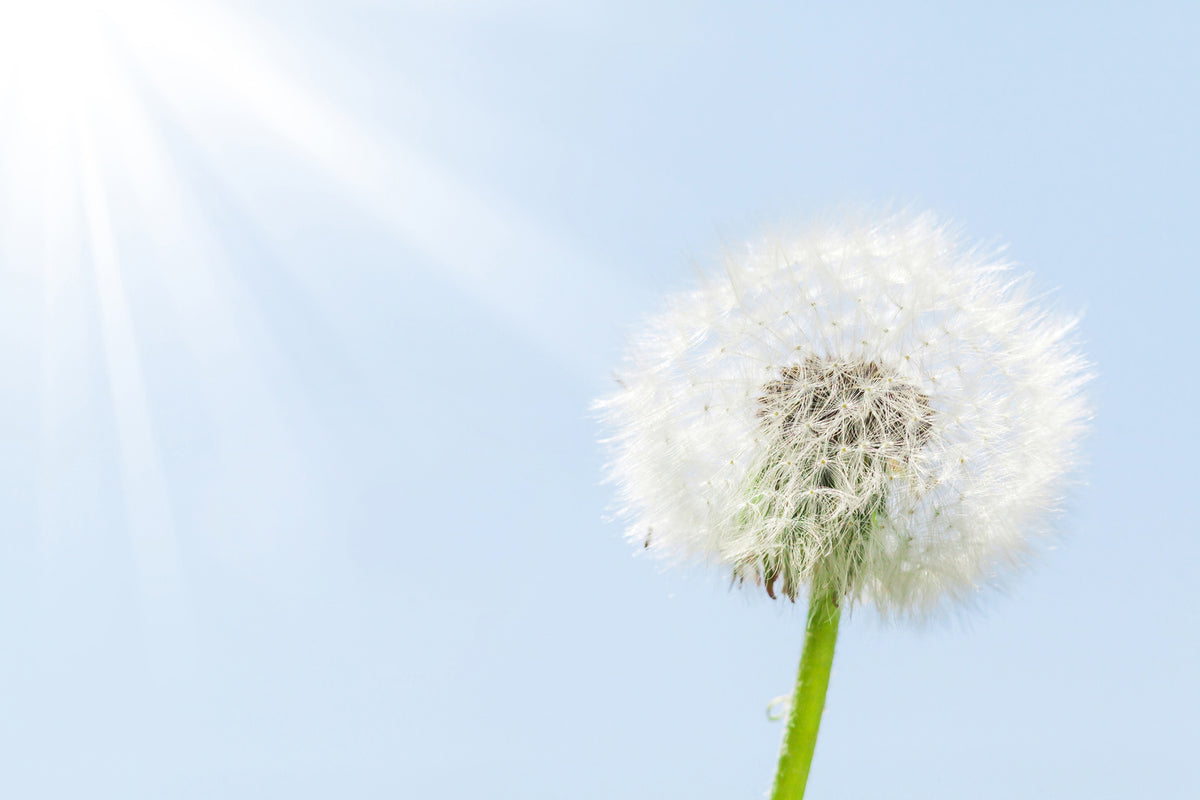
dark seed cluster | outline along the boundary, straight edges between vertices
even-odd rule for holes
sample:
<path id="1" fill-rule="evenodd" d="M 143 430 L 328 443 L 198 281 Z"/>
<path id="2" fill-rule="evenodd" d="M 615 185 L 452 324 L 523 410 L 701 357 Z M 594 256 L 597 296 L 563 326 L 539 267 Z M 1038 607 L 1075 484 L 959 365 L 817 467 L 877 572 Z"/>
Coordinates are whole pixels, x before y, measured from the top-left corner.
<path id="1" fill-rule="evenodd" d="M 773 519 L 779 524 L 768 526 L 784 532 L 735 570 L 735 580 L 751 579 L 764 585 L 768 595 L 775 599 L 777 581 L 782 594 L 794 600 L 801 584 L 821 571 L 831 584 L 851 586 L 877 518 L 883 513 L 888 481 L 930 438 L 934 415 L 928 396 L 875 362 L 835 361 L 810 356 L 800 363 L 783 367 L 776 378 L 764 384 L 757 402 L 769 450 L 747 489 L 750 499 L 749 515 L 760 522 Z"/>
<path id="2" fill-rule="evenodd" d="M 821 438 L 833 445 L 906 448 L 918 447 L 927 441 L 932 422 L 932 413 L 927 396 L 884 370 L 875 362 L 832 362 L 809 356 L 804 363 L 783 367 L 779 378 L 765 384 L 759 400 L 759 415 L 789 443 L 796 439 Z"/>

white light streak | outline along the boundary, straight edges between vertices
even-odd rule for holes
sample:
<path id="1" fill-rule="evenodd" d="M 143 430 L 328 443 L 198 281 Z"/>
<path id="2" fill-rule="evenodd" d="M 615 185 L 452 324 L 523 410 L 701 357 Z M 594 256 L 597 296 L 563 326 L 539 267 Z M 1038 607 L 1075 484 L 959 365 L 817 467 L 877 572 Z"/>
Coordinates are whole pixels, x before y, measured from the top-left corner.
<path id="1" fill-rule="evenodd" d="M 154 375 L 145 350 L 165 332 L 140 325 L 146 296 L 171 310 L 150 318 L 168 318 L 200 371 L 191 379 L 213 417 L 215 449 L 228 459 L 245 452 L 246 408 L 261 418 L 254 431 L 282 464 L 300 464 L 265 491 L 260 510 L 241 509 L 247 521 L 278 505 L 305 480 L 301 456 L 289 440 L 280 391 L 260 360 L 274 356 L 267 326 L 254 317 L 255 302 L 223 248 L 220 231 L 203 213 L 172 154 L 157 104 L 169 109 L 185 138 L 206 150 L 222 184 L 237 189 L 260 179 L 229 168 L 228 145 L 289 150 L 311 175 L 331 181 L 358 207 L 442 270 L 447 279 L 573 369 L 587 364 L 595 339 L 577 305 L 564 299 L 588 286 L 594 303 L 624 290 L 608 274 L 586 267 L 570 248 L 400 139 L 371 131 L 342 107 L 319 96 L 278 55 L 285 45 L 243 14 L 204 0 L 0 0 L 0 281 L 40 282 L 44 301 L 44 327 L 30 338 L 43 348 L 43 536 L 53 540 L 67 479 L 55 473 L 68 449 L 99 448 L 97 432 L 77 427 L 78 406 L 106 397 L 111 410 L 129 541 L 147 605 L 156 605 L 182 590 L 171 483 L 163 467 L 170 460 L 155 426 Z M 102 356 L 105 381 L 98 387 L 88 367 Z M 262 217 L 267 210 L 250 205 L 247 214 Z"/>

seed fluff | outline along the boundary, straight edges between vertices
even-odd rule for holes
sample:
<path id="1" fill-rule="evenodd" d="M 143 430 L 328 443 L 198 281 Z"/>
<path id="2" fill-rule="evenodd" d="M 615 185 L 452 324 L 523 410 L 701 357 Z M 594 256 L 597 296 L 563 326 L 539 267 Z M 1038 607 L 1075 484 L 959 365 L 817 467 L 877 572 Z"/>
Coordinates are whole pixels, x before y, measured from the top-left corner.
<path id="1" fill-rule="evenodd" d="M 923 616 L 947 600 L 963 599 L 1023 561 L 1032 544 L 1047 533 L 1076 464 L 1089 413 L 1082 391 L 1090 372 L 1074 338 L 1077 319 L 1043 309 L 1024 278 L 983 250 L 964 246 L 957 234 L 930 214 L 894 216 L 875 223 L 831 225 L 795 238 L 760 242 L 727 259 L 721 272 L 704 275 L 700 287 L 668 297 L 665 309 L 638 330 L 617 379 L 620 389 L 597 404 L 609 432 L 610 479 L 617 484 L 630 541 L 673 560 L 699 559 L 723 565 L 736 583 L 761 586 L 769 596 L 795 599 L 805 585 L 818 584 L 838 597 L 872 603 L 885 615 Z"/>

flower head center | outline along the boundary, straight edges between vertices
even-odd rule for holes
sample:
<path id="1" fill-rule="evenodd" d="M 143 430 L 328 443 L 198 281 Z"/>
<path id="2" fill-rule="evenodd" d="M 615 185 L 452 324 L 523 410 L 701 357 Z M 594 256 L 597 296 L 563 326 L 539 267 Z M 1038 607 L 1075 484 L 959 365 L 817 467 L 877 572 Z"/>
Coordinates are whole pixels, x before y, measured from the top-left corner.
<path id="1" fill-rule="evenodd" d="M 777 378 L 765 384 L 759 397 L 759 415 L 770 432 L 774 446 L 790 452 L 807 452 L 820 461 L 849 453 L 884 456 L 906 460 L 928 441 L 933 415 L 928 396 L 876 362 L 862 361 L 833 361 L 810 356 L 802 363 L 784 367 Z"/>
<path id="2" fill-rule="evenodd" d="M 934 414 L 927 395 L 880 364 L 869 361 L 835 361 L 809 356 L 804 362 L 783 367 L 778 377 L 761 386 L 758 414 L 765 432 L 766 447 L 747 485 L 749 503 L 743 519 L 763 538 L 748 549 L 735 571 L 736 579 L 751 579 L 764 585 L 773 598 L 777 580 L 784 596 L 794 599 L 804 576 L 821 580 L 842 592 L 853 586 L 880 517 L 884 516 L 889 483 L 906 468 L 931 435 Z"/>

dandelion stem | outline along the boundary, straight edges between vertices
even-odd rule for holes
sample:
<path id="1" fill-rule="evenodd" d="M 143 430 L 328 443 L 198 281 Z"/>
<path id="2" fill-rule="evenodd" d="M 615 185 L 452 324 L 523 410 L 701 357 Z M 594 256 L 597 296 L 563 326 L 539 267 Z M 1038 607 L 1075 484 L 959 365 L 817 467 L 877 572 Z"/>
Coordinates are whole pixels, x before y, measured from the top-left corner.
<path id="1" fill-rule="evenodd" d="M 810 600 L 804 646 L 774 785 L 770 800 L 799 800 L 803 797 L 825 702 L 838 630 L 841 610 L 834 594 L 814 580 L 814 588 Z"/>

